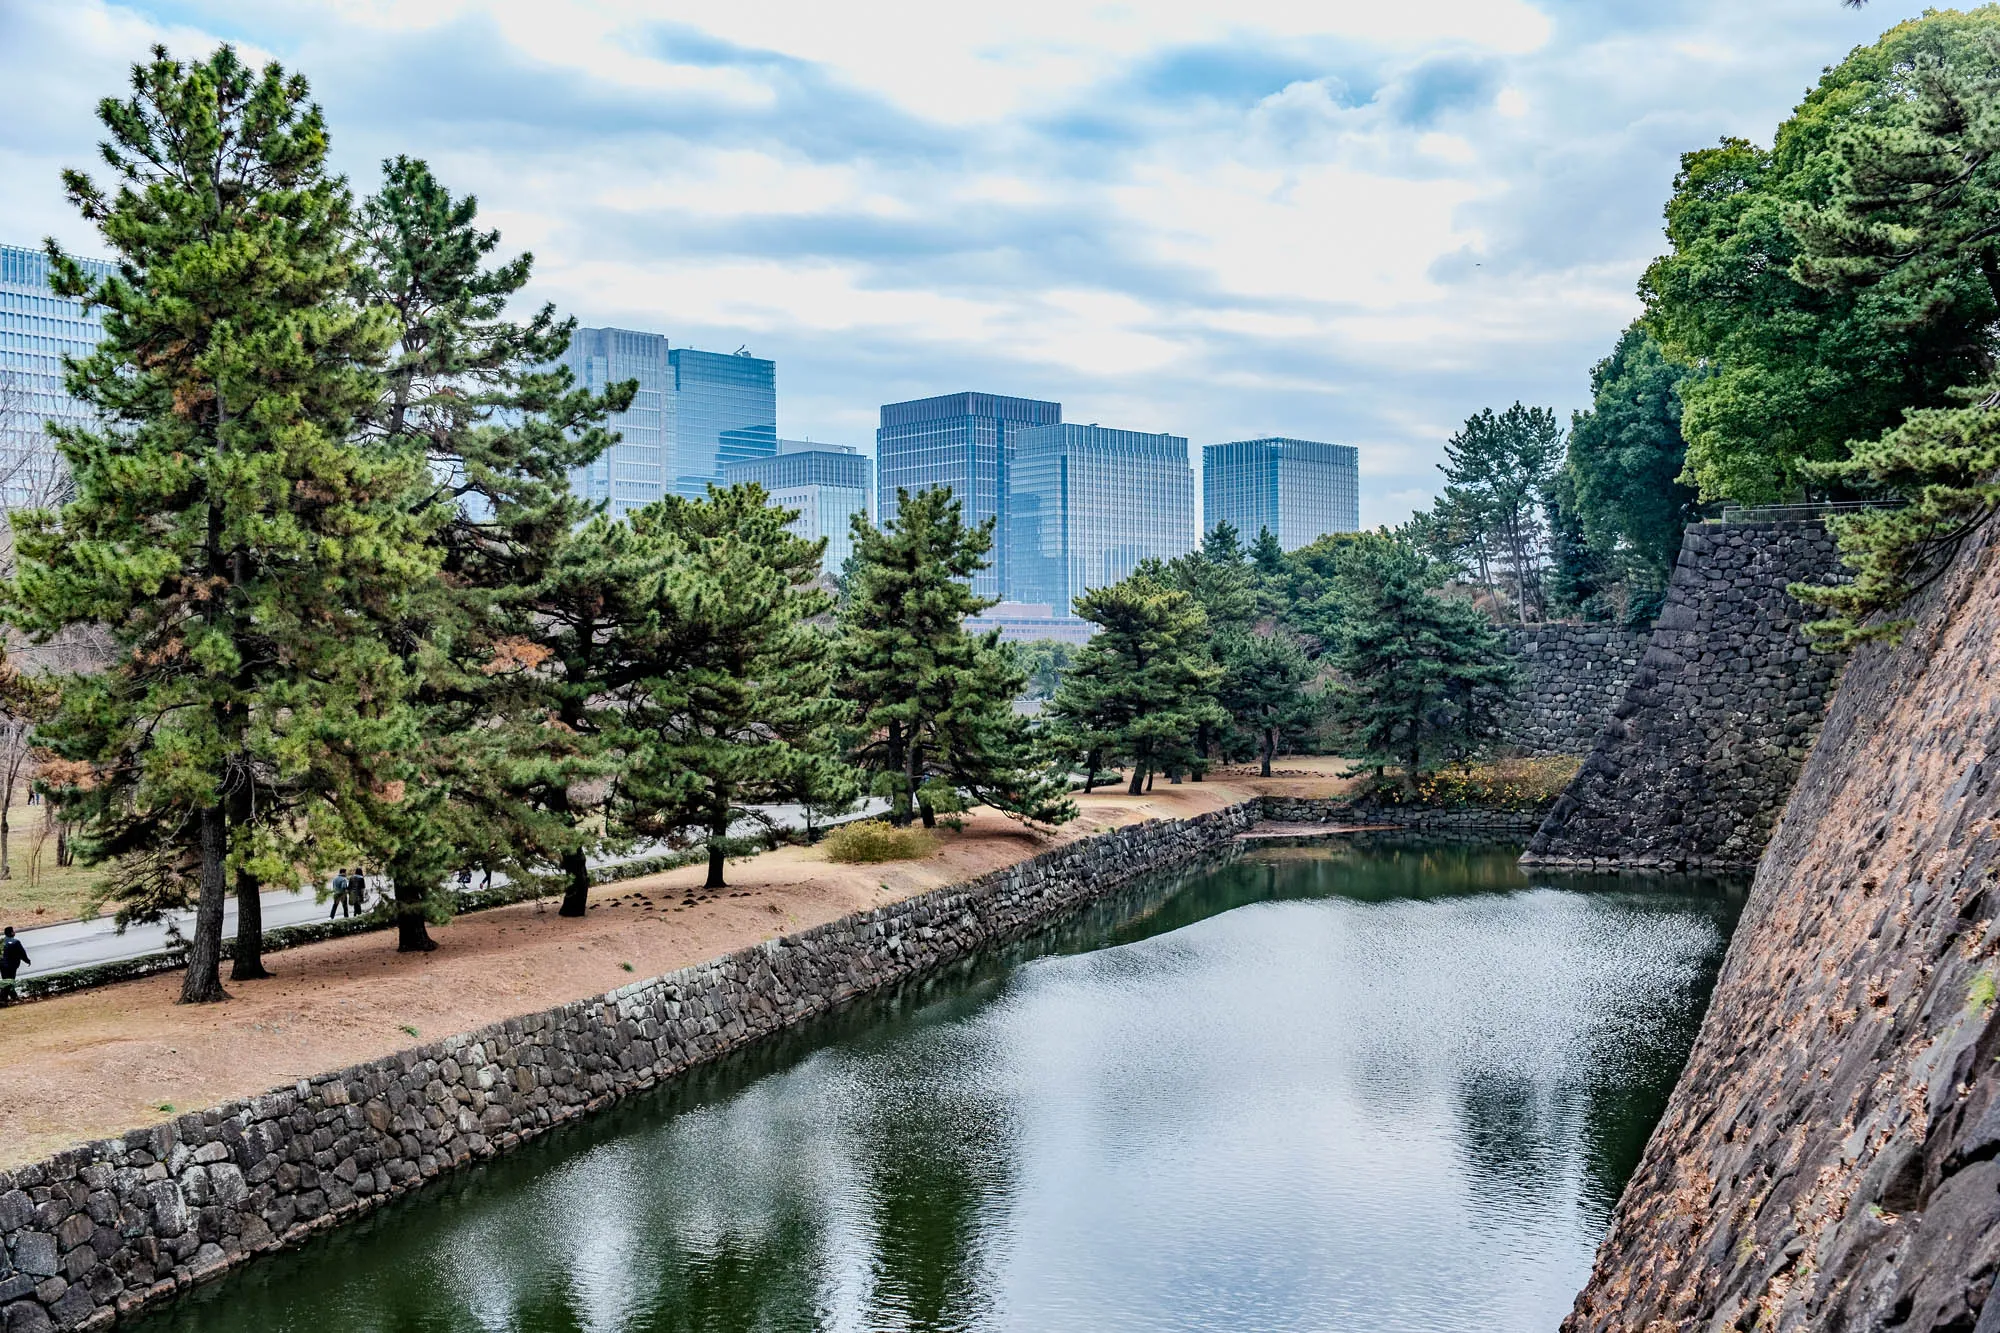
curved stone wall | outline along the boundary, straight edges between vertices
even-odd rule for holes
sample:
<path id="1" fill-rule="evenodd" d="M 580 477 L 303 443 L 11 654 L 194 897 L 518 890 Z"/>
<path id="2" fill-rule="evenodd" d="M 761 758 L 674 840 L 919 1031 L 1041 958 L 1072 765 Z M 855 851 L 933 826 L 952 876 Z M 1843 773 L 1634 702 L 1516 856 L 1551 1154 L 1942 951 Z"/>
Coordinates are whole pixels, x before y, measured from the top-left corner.
<path id="1" fill-rule="evenodd" d="M 1785 592 L 1789 583 L 1827 580 L 1840 569 L 1833 540 L 1818 521 L 1756 524 L 1695 524 L 1688 529 L 1661 614 L 1629 686 L 1598 736 L 1581 770 L 1530 842 L 1524 863 L 1574 867 L 1747 870 L 1754 866 L 1816 736 L 1841 660 L 1809 649 L 1802 628 L 1813 615 Z"/>

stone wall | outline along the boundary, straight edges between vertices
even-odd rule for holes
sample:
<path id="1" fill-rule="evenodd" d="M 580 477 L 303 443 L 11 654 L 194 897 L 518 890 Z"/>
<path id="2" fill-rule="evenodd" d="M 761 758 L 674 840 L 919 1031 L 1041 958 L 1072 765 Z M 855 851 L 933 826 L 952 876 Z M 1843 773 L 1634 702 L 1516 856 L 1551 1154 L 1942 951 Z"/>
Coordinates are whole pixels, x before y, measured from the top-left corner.
<path id="1" fill-rule="evenodd" d="M 1688 1064 L 1618 1208 L 1589 1283 L 1564 1327 L 1574 1333 L 1660 1333 L 1667 1330 L 1952 1330 L 1985 1333 L 2000 1327 L 2000 1005 L 2000 550 L 1990 523 L 1912 606 L 1915 627 L 1898 647 L 1864 647 L 1845 671 L 1819 739 L 1765 853 Z"/>
<path id="2" fill-rule="evenodd" d="M 1064 845 L 1010 868 L 566 1006 L 502 1023 L 75 1149 L 0 1176 L 0 1323 L 8 1333 L 100 1327 L 241 1262 L 358 1215 L 447 1171 L 496 1153 L 862 993 L 897 983 L 983 946 L 1018 936 L 1144 872 L 1191 859 L 1245 831 L 1259 816 L 1255 800 L 1185 821 L 1153 821 Z"/>
<path id="3" fill-rule="evenodd" d="M 1281 824 L 1391 825 L 1419 832 L 1473 833 L 1525 837 L 1535 832 L 1546 812 L 1539 809 L 1508 810 L 1468 807 L 1441 808 L 1388 805 L 1337 798 L 1306 798 L 1267 796 L 1261 802 L 1263 818 Z"/>
<path id="4" fill-rule="evenodd" d="M 1832 538 L 1815 522 L 1690 526 L 1663 607 L 1636 672 L 1578 774 L 1529 843 L 1526 864 L 1618 868 L 1747 870 L 1755 864 L 1819 728 L 1840 660 L 1808 649 L 1802 627 L 1812 615 L 1784 591 L 1790 582 L 1826 580 L 1840 569 Z"/>
<path id="5" fill-rule="evenodd" d="M 1503 636 L 1520 672 L 1519 704 L 1506 729 L 1509 744 L 1526 754 L 1587 754 L 1630 683 L 1648 643 L 1649 631 L 1605 625 L 1548 622 L 1505 628 Z"/>

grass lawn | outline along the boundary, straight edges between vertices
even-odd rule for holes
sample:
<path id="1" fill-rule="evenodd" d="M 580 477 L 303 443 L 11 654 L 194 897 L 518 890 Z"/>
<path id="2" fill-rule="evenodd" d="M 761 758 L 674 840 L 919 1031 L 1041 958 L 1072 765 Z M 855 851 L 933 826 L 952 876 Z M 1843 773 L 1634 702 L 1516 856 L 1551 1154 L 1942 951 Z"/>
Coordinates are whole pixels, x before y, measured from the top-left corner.
<path id="1" fill-rule="evenodd" d="M 77 918 L 99 869 L 77 865 L 58 867 L 55 863 L 55 839 L 52 833 L 42 838 L 43 808 L 17 802 L 8 812 L 10 829 L 9 846 L 10 878 L 0 879 L 0 923 L 20 927 L 43 925 Z"/>

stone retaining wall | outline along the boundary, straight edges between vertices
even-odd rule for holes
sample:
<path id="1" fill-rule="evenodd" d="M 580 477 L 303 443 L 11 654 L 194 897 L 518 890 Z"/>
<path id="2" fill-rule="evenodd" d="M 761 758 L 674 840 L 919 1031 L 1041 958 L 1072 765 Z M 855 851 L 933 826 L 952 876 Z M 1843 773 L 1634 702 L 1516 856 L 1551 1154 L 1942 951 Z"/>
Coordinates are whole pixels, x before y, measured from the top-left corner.
<path id="1" fill-rule="evenodd" d="M 1636 673 L 1580 771 L 1530 842 L 1524 863 L 1599 868 L 1747 870 L 1754 867 L 1820 727 L 1841 659 L 1809 650 L 1802 627 L 1812 614 L 1787 594 L 1788 583 L 1825 581 L 1841 570 L 1832 538 L 1819 522 L 1690 525 L 1658 620 Z"/>
<path id="2" fill-rule="evenodd" d="M 7 1333 L 101 1327 L 264 1252 L 300 1241 L 457 1167 L 482 1159 L 861 994 L 900 982 L 986 945 L 1015 938 L 1147 871 L 1193 859 L 1255 824 L 1261 810 L 1254 800 L 1189 820 L 1149 822 L 1057 847 L 1018 865 L 599 996 L 485 1028 L 68 1151 L 0 1176 L 0 1321 Z"/>
<path id="3" fill-rule="evenodd" d="M 1545 808 L 1514 810 L 1458 807 L 1440 808 L 1380 805 L 1337 798 L 1323 799 L 1264 796 L 1262 803 L 1263 817 L 1274 822 L 1305 824 L 1323 823 L 1347 825 L 1389 824 L 1422 832 L 1468 832 L 1515 835 L 1524 838 L 1536 831 L 1546 812 Z"/>
<path id="4" fill-rule="evenodd" d="M 1549 622 L 1505 628 L 1503 636 L 1521 674 L 1516 709 L 1506 729 L 1507 741 L 1525 754 L 1587 755 L 1633 678 L 1651 631 L 1607 625 Z"/>

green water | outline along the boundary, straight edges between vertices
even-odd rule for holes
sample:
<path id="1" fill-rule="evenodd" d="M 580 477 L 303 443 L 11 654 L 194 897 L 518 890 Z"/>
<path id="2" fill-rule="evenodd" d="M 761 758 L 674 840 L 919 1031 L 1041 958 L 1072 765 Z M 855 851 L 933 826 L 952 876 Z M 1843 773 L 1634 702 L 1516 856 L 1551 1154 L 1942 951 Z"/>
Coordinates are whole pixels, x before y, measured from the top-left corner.
<path id="1" fill-rule="evenodd" d="M 1225 863 L 1144 883 L 1031 940 L 847 1010 L 413 1197 L 291 1254 L 259 1261 L 145 1323 L 147 1330 L 640 1330 L 1163 1330 L 1548 1331 L 1567 1311 L 1619 1192 L 1683 1062 L 1741 900 L 1741 887 L 1711 881 L 1524 878 L 1509 848 L 1443 846 L 1380 838 L 1251 848 Z"/>

